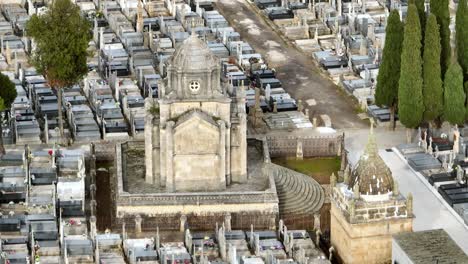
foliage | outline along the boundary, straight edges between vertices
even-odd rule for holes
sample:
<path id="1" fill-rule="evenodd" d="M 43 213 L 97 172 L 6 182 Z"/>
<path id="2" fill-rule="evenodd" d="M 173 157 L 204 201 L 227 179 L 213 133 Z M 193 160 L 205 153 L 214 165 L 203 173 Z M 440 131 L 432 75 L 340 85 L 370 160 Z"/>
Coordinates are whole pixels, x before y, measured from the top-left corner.
<path id="1" fill-rule="evenodd" d="M 430 14 L 428 18 L 425 31 L 423 61 L 424 62 L 423 69 L 423 98 L 425 110 L 424 113 L 424 120 L 429 122 L 433 121 L 442 115 L 443 111 L 443 105 L 444 101 L 443 94 L 443 85 L 441 76 L 440 55 L 441 50 L 439 28 L 436 18 L 433 14 Z"/>
<path id="2" fill-rule="evenodd" d="M 0 98 L 0 111 L 2 111 L 6 110 L 6 109 L 3 98 Z"/>
<path id="3" fill-rule="evenodd" d="M 154 103 L 153 103 L 148 110 L 148 113 L 154 116 L 154 117 L 159 116 L 160 111 L 159 106 L 158 104 Z"/>
<path id="4" fill-rule="evenodd" d="M 450 36 L 450 31 L 449 27 L 450 23 L 449 0 L 430 0 L 431 12 L 437 17 L 437 21 L 439 25 L 440 34 L 441 38 L 441 48 L 442 46 L 441 55 L 441 61 L 442 77 L 445 73 L 450 64 L 451 55 Z"/>
<path id="5" fill-rule="evenodd" d="M 468 11 L 467 0 L 459 0 L 458 7 L 456 15 L 456 41 L 457 53 L 458 61 L 463 70 L 464 75 L 466 80 L 468 80 Z"/>
<path id="6" fill-rule="evenodd" d="M 415 4 L 417 8 L 421 26 L 422 33 L 423 39 L 424 37 L 426 25 L 426 21 L 425 4 L 425 0 L 409 0 L 408 4 Z"/>
<path id="7" fill-rule="evenodd" d="M 422 89 L 423 84 L 422 75 L 422 60 L 420 52 L 414 52 L 421 50 L 421 32 L 420 23 L 416 6 L 413 4 L 408 6 L 408 12 L 404 34 L 404 39 L 402 48 L 401 63 L 401 71 L 399 83 L 398 98 L 399 117 L 402 124 L 408 128 L 415 128 L 421 123 L 424 111 Z"/>
<path id="8" fill-rule="evenodd" d="M 379 69 L 379 73 L 377 79 L 377 84 L 375 96 L 376 104 L 380 106 L 385 106 L 392 107 L 396 105 L 398 97 L 398 84 L 400 76 L 401 52 L 402 48 L 403 36 L 401 33 L 404 28 L 403 24 L 400 20 L 399 14 L 397 10 L 393 10 L 390 14 L 386 29 L 386 37 L 384 49 L 383 48 L 382 62 Z"/>
<path id="9" fill-rule="evenodd" d="M 45 76 L 52 88 L 62 88 L 70 86 L 78 82 L 88 71 L 86 61 L 88 44 L 91 39 L 90 28 L 90 23 L 80 14 L 80 8 L 69 0 L 55 0 L 52 5 L 44 15 L 33 15 L 26 25 L 28 35 L 33 38 L 36 45 L 36 49 L 32 57 L 32 62 L 39 72 Z"/>
<path id="10" fill-rule="evenodd" d="M 9 78 L 9 77 L 1 73 L 0 74 L 0 97 L 3 101 L 5 109 L 0 110 L 1 111 L 11 108 L 11 105 L 14 101 L 17 96 L 17 92 L 15 86 L 15 85 Z"/>
<path id="11" fill-rule="evenodd" d="M 466 97 L 466 101 L 467 101 L 468 101 L 468 80 L 466 83 L 465 81 L 464 88 Z M 465 120 L 468 120 L 468 103 L 466 102 L 465 104 L 466 109 L 465 116 Z"/>
<path id="12" fill-rule="evenodd" d="M 465 95 L 463 85 L 463 78 L 462 69 L 458 62 L 453 62 L 450 66 L 447 71 L 444 82 L 445 89 L 444 96 L 444 119 L 453 125 L 457 124 L 460 125 L 464 124 L 466 111 L 465 108 Z"/>

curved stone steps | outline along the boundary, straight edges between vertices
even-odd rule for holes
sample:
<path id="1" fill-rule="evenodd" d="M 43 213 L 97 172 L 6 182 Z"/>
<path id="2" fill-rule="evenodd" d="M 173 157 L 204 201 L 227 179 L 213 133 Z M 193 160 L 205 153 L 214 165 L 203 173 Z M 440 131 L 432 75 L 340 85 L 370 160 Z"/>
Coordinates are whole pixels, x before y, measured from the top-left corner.
<path id="1" fill-rule="evenodd" d="M 314 213 L 320 210 L 325 200 L 325 194 L 321 186 L 315 180 L 308 176 L 289 169 L 275 164 L 269 164 L 272 171 L 271 171 L 274 176 L 279 202 L 280 214 L 301 214 Z"/>

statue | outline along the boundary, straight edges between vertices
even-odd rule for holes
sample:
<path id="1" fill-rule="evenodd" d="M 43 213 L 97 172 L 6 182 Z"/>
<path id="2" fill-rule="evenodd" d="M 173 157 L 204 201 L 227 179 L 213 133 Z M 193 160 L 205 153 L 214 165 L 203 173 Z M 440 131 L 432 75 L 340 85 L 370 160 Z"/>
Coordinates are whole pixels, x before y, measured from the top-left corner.
<path id="1" fill-rule="evenodd" d="M 454 155 L 459 154 L 460 148 L 460 133 L 458 129 L 458 127 L 456 124 L 455 129 L 453 136 L 453 142 L 454 140 L 453 146 L 453 153 L 456 154 Z"/>

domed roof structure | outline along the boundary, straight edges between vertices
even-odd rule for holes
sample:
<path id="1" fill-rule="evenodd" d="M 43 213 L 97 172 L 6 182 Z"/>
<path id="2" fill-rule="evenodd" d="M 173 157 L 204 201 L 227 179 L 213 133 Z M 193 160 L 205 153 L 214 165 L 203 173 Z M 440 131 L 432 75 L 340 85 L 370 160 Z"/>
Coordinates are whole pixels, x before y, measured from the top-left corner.
<path id="1" fill-rule="evenodd" d="M 170 67 L 176 68 L 177 70 L 181 70 L 185 72 L 192 72 L 209 71 L 219 66 L 219 59 L 214 55 L 205 42 L 199 39 L 196 34 L 192 34 L 189 38 L 184 41 L 174 54 L 170 61 Z"/>
<path id="2" fill-rule="evenodd" d="M 393 191 L 394 182 L 391 171 L 378 154 L 378 151 L 372 125 L 371 126 L 370 134 L 366 148 L 357 165 L 352 172 L 352 177 L 349 186 L 352 190 L 357 183 L 359 186 L 359 193 L 363 195 L 382 195 Z"/>

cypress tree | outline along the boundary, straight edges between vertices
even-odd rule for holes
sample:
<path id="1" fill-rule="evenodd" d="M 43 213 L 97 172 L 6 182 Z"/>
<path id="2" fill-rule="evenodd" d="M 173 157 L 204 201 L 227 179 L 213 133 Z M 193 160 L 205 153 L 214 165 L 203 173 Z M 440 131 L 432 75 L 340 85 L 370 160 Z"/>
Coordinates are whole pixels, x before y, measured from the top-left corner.
<path id="1" fill-rule="evenodd" d="M 456 41 L 457 53 L 458 61 L 463 70 L 465 77 L 468 81 L 468 11 L 467 0 L 459 0 L 456 16 Z"/>
<path id="2" fill-rule="evenodd" d="M 467 103 L 468 99 L 468 80 L 466 83 L 465 81 L 464 87 L 466 99 L 465 105 L 466 109 L 465 116 L 465 120 L 468 120 L 468 101 Z"/>
<path id="3" fill-rule="evenodd" d="M 407 3 L 410 4 L 415 4 L 417 8 L 421 26 L 422 33 L 424 39 L 424 33 L 426 26 L 426 21 L 425 4 L 425 0 L 411 0 Z"/>
<path id="4" fill-rule="evenodd" d="M 379 106 L 388 106 L 391 111 L 391 119 L 394 120 L 394 114 L 397 103 L 398 95 L 398 86 L 400 75 L 401 53 L 403 38 L 403 34 L 401 34 L 404 28 L 403 24 L 400 19 L 399 12 L 396 10 L 392 10 L 388 19 L 386 30 L 386 37 L 384 49 L 383 48 L 382 62 L 379 69 L 379 73 L 377 79 L 377 84 L 375 96 L 376 104 Z"/>
<path id="5" fill-rule="evenodd" d="M 423 67 L 423 98 L 425 110 L 424 113 L 424 120 L 430 122 L 441 116 L 443 109 L 443 104 L 444 100 L 443 95 L 443 86 L 441 76 L 440 55 L 441 49 L 439 31 L 439 27 L 436 18 L 433 14 L 430 14 L 427 21 L 424 40 Z"/>
<path id="6" fill-rule="evenodd" d="M 449 27 L 450 23 L 449 0 L 430 0 L 430 4 L 431 12 L 437 17 L 437 21 L 439 25 L 440 34 L 441 38 L 441 45 L 442 49 L 441 52 L 441 61 L 442 77 L 445 73 L 450 64 L 451 55 L 450 36 L 450 31 Z"/>
<path id="7" fill-rule="evenodd" d="M 421 50 L 421 32 L 420 23 L 416 6 L 412 4 L 408 6 L 408 11 L 404 33 L 404 38 L 401 57 L 401 71 L 399 83 L 398 98 L 399 117 L 402 124 L 409 128 L 415 128 L 421 123 L 424 110 L 422 90 L 423 83 L 422 76 L 422 60 L 420 52 L 414 52 Z"/>
<path id="8" fill-rule="evenodd" d="M 463 78 L 462 69 L 456 60 L 455 62 L 451 64 L 446 73 L 444 83 L 445 90 L 444 93 L 444 120 L 447 121 L 453 125 L 457 124 L 460 125 L 464 124 L 466 111 L 465 108 L 465 99 L 466 97 L 463 86 Z"/>

